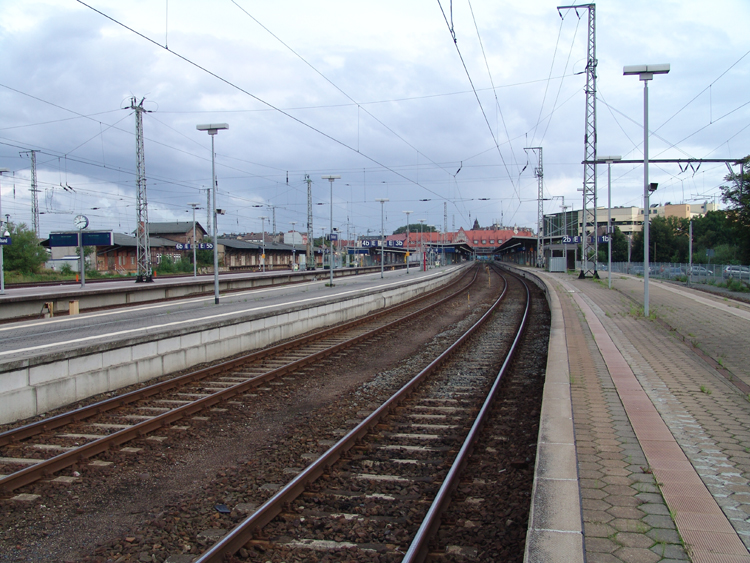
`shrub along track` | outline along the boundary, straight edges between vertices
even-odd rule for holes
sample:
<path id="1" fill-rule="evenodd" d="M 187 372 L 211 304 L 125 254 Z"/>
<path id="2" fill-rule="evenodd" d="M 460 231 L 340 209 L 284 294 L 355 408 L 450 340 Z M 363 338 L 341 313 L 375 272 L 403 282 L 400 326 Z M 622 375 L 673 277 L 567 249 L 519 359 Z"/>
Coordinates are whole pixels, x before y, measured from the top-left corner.
<path id="1" fill-rule="evenodd" d="M 113 465 L 99 470 L 109 476 L 103 482 L 92 468 L 76 467 L 83 477 L 73 485 L 37 485 L 34 491 L 43 494 L 40 500 L 33 504 L 3 502 L 3 515 L 0 519 L 0 544 L 8 547 L 0 552 L 0 561 L 163 561 L 174 553 L 197 554 L 216 539 L 215 528 L 230 528 L 329 446 L 332 441 L 366 415 L 413 372 L 425 366 L 463 326 L 472 323 L 484 298 L 498 290 L 497 277 L 489 285 L 486 271 L 482 273 L 469 301 L 466 294 L 397 331 L 352 349 L 349 354 L 332 356 L 321 365 L 307 367 L 305 378 L 259 393 L 251 405 L 231 405 L 216 420 L 191 422 L 195 430 L 189 438 L 182 437 L 186 431 L 174 430 L 162 444 L 140 438 L 131 445 L 158 453 L 153 456 L 112 452 Z M 232 511 L 226 515 L 216 510 L 216 504 L 226 504 Z"/>

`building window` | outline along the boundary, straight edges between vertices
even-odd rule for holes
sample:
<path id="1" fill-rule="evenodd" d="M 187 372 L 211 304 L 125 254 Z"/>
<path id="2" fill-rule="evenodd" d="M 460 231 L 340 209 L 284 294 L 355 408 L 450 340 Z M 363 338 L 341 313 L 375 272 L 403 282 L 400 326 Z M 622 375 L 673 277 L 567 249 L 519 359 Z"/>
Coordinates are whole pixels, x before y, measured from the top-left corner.
<path id="1" fill-rule="evenodd" d="M 491 239 L 490 242 L 490 244 L 494 244 L 495 243 L 494 239 Z"/>
<path id="2" fill-rule="evenodd" d="M 482 244 L 487 244 L 486 238 L 485 240 L 482 240 Z"/>
<path id="3" fill-rule="evenodd" d="M 474 244 L 478 244 L 478 240 L 474 240 L 473 242 Z"/>

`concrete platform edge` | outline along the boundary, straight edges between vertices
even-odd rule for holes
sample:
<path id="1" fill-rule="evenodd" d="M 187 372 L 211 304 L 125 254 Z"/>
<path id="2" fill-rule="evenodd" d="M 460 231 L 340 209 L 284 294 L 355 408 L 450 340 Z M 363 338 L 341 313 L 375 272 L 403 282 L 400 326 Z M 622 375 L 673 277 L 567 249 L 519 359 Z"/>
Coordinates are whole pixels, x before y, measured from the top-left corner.
<path id="1" fill-rule="evenodd" d="M 79 356 L 69 352 L 61 359 L 56 354 L 40 355 L 35 366 L 24 360 L 11 371 L 0 374 L 0 424 L 5 424 L 40 414 L 104 392 L 108 392 L 211 361 L 260 348 L 310 330 L 332 325 L 408 299 L 430 290 L 461 274 L 463 269 L 457 267 L 429 280 L 410 282 L 401 287 L 351 298 L 335 298 L 311 307 L 296 307 L 292 315 L 288 309 L 248 319 L 234 319 L 225 326 L 204 326 L 182 335 L 161 334 L 151 338 L 150 342 L 134 343 L 128 339 L 105 349 L 78 350 Z"/>
<path id="2" fill-rule="evenodd" d="M 547 279 L 523 271 L 512 269 L 543 289 L 546 293 L 551 315 L 551 323 L 543 401 L 541 410 L 535 470 L 524 558 L 524 563 L 583 563 L 585 559 L 583 524 L 578 476 L 578 466 L 573 422 L 567 347 L 563 315 L 558 295 Z"/>

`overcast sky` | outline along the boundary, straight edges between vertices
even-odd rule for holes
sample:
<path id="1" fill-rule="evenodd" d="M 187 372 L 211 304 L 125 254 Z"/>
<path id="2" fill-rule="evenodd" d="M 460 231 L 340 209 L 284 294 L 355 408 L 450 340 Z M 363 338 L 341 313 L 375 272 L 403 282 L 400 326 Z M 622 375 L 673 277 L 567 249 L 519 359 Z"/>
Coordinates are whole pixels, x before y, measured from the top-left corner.
<path id="1" fill-rule="evenodd" d="M 90 7 L 76 1 L 2 0 L 0 8 L 0 166 L 12 170 L 2 178 L 2 214 L 31 225 L 30 157 L 22 152 L 36 149 L 41 235 L 72 228 L 76 214 L 88 215 L 92 228 L 131 232 L 135 229 L 135 116 L 129 107 L 133 96 L 149 111 L 143 118 L 149 220 L 158 221 L 190 220 L 188 201 L 205 205 L 211 174 L 210 136 L 196 129 L 197 123 L 229 123 L 216 137 L 217 206 L 228 211 L 219 221 L 219 233 L 260 231 L 260 216 L 276 217 L 276 231 L 307 230 L 307 173 L 312 180 L 315 237 L 329 224 L 329 184 L 321 175 L 340 174 L 333 187 L 333 226 L 361 234 L 380 231 L 380 198 L 385 198 L 385 228 L 388 233 L 407 222 L 403 211 L 413 211 L 409 222 L 443 226 L 443 203 L 447 203 L 448 229 L 495 223 L 536 228 L 538 153 L 524 148 L 543 147 L 545 212 L 560 212 L 562 200 L 580 210 L 583 175 L 587 10 L 558 12 L 556 1 L 455 0 L 423 0 L 333 1 L 176 0 L 90 1 Z M 606 0 L 596 4 L 598 154 L 642 160 L 643 82 L 621 73 L 624 64 L 671 63 L 671 72 L 650 82 L 650 158 L 737 158 L 750 154 L 750 1 L 720 0 L 711 3 L 688 0 Z M 725 164 L 706 164 L 681 172 L 676 163 L 650 167 L 651 181 L 660 183 L 651 203 L 713 201 L 727 171 Z M 644 168 L 638 165 L 613 165 L 613 205 L 641 205 Z M 599 205 L 606 205 L 606 166 L 599 167 Z M 198 210 L 198 220 L 205 225 L 206 210 Z"/>

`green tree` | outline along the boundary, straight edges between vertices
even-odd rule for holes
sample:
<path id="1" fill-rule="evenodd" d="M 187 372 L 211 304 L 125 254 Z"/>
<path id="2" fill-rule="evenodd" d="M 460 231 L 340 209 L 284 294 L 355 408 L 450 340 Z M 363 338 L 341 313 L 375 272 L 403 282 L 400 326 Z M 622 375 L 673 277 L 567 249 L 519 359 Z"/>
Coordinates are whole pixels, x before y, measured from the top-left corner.
<path id="1" fill-rule="evenodd" d="M 201 249 L 203 250 L 196 250 L 196 255 L 197 263 L 198 267 L 204 267 L 213 266 L 213 250 Z M 192 265 L 192 254 L 191 252 L 189 260 Z"/>
<path id="2" fill-rule="evenodd" d="M 744 172 L 741 177 L 739 173 L 732 172 L 723 178 L 729 184 L 720 186 L 722 193 L 722 201 L 728 205 L 727 217 L 734 227 L 735 231 L 735 242 L 739 247 L 739 253 L 742 263 L 746 264 L 750 263 L 750 169 L 750 155 L 744 158 Z"/>
<path id="3" fill-rule="evenodd" d="M 434 226 L 424 225 L 420 223 L 415 224 L 409 224 L 409 233 L 430 232 L 436 232 L 436 228 Z M 405 233 L 408 231 L 406 225 L 392 231 L 394 235 Z"/>
<path id="4" fill-rule="evenodd" d="M 620 231 L 619 227 L 615 227 L 615 231 L 612 235 L 612 262 L 627 262 L 627 237 Z M 607 263 L 608 259 L 608 247 L 607 243 L 598 243 L 598 261 L 601 263 Z"/>
<path id="5" fill-rule="evenodd" d="M 42 269 L 42 265 L 47 261 L 48 257 L 47 251 L 39 243 L 39 241 L 34 232 L 28 229 L 24 222 L 17 225 L 8 222 L 6 226 L 10 234 L 12 243 L 4 248 L 4 269 L 9 272 L 17 272 L 25 274 L 37 273 Z"/>

